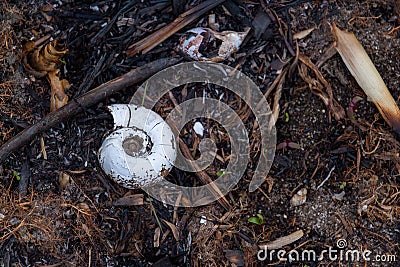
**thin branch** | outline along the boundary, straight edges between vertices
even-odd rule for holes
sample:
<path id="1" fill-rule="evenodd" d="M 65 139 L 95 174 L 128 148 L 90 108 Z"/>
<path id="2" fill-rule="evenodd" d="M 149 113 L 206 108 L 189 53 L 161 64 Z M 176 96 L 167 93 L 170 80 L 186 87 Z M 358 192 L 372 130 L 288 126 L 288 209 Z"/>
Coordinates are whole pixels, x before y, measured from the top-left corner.
<path id="1" fill-rule="evenodd" d="M 179 62 L 180 60 L 176 58 L 164 58 L 152 62 L 137 68 L 117 78 L 103 84 L 77 98 L 72 100 L 66 105 L 59 109 L 50 113 L 36 123 L 25 129 L 0 147 L 0 163 L 4 161 L 10 154 L 16 151 L 21 147 L 29 142 L 38 134 L 47 130 L 63 121 L 76 115 L 83 111 L 84 109 L 93 105 L 99 102 L 105 98 L 125 88 L 140 82 L 160 71 Z"/>

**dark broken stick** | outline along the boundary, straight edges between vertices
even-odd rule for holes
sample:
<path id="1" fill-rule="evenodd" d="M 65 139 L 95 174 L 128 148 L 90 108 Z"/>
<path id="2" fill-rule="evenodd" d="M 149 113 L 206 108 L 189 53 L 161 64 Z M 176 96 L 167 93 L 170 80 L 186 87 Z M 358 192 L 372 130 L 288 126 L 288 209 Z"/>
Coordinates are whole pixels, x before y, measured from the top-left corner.
<path id="1" fill-rule="evenodd" d="M 59 109 L 50 113 L 36 123 L 25 129 L 0 147 L 0 163 L 4 161 L 10 154 L 29 142 L 38 134 L 47 130 L 61 122 L 78 114 L 83 111 L 83 109 L 95 104 L 107 97 L 125 88 L 140 82 L 160 71 L 179 62 L 180 60 L 176 58 L 166 58 L 157 60 L 135 69 L 117 78 L 103 84 L 77 98 L 72 100 L 66 105 Z"/>

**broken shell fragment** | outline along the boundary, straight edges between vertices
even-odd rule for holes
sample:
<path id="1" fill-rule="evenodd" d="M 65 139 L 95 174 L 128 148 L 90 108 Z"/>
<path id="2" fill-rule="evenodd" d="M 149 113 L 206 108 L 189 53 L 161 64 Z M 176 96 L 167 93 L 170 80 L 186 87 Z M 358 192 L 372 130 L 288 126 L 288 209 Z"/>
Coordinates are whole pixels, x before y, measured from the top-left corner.
<path id="1" fill-rule="evenodd" d="M 297 192 L 291 199 L 290 201 L 290 205 L 293 207 L 299 206 L 305 203 L 306 201 L 307 193 L 307 189 L 305 188 L 303 188 Z"/>
<path id="2" fill-rule="evenodd" d="M 202 28 L 198 27 L 200 28 L 195 28 L 188 31 L 185 34 L 180 40 L 178 47 L 184 54 L 194 59 L 199 61 L 203 61 L 220 62 L 226 59 L 232 54 L 238 51 L 243 41 L 249 32 L 250 28 L 244 32 L 226 31 L 222 32 L 218 32 L 208 28 Z M 200 47 L 216 39 L 223 41 L 219 48 L 218 54 L 210 58 L 203 55 L 200 51 Z"/>
<path id="3" fill-rule="evenodd" d="M 161 180 L 165 172 L 170 170 L 176 157 L 176 147 L 175 138 L 169 125 L 156 113 L 146 108 L 137 106 L 132 104 L 116 104 L 108 107 L 114 119 L 114 131 L 109 135 L 104 140 L 98 154 L 99 160 L 103 170 L 114 179 L 117 183 L 126 188 L 131 189 L 147 186 Z"/>

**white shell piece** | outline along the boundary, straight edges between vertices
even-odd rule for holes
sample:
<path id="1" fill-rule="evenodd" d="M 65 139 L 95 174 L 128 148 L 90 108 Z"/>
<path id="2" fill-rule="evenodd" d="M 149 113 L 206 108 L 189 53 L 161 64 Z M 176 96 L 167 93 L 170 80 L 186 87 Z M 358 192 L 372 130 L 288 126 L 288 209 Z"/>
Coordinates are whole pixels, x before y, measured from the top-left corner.
<path id="1" fill-rule="evenodd" d="M 205 61 L 220 62 L 228 58 L 232 54 L 238 51 L 243 41 L 249 32 L 250 28 L 244 32 L 226 31 L 222 32 L 218 32 L 208 28 L 202 28 L 198 27 L 187 31 L 183 37 L 180 40 L 178 47 L 183 53 L 192 58 L 199 61 Z M 218 55 L 211 58 L 204 57 L 199 50 L 202 43 L 204 39 L 205 33 L 209 33 L 214 39 L 216 38 L 222 40 L 222 44 L 220 46 L 218 51 Z"/>
<path id="2" fill-rule="evenodd" d="M 203 127 L 202 123 L 197 121 L 194 125 L 193 128 L 196 133 L 197 134 L 201 136 L 203 136 L 204 131 L 204 127 Z"/>
<path id="3" fill-rule="evenodd" d="M 108 107 L 114 119 L 114 131 L 106 137 L 99 151 L 99 161 L 104 171 L 123 187 L 130 189 L 145 186 L 158 181 L 162 179 L 162 173 L 171 169 L 176 156 L 176 148 L 175 139 L 171 129 L 167 123 L 156 113 L 148 109 L 131 104 L 117 104 Z M 141 149 L 135 153 L 127 154 L 123 146 L 124 140 L 133 138 L 142 141 Z"/>
<path id="4" fill-rule="evenodd" d="M 307 189 L 306 188 L 302 188 L 291 198 L 290 203 L 292 207 L 300 206 L 306 202 L 307 193 Z"/>
<path id="5" fill-rule="evenodd" d="M 189 36 L 187 39 L 186 37 L 182 38 L 178 47 L 185 54 L 194 59 L 199 60 L 207 60 L 209 59 L 205 57 L 199 52 L 200 46 L 202 43 L 204 38 L 201 34 L 207 32 L 205 29 L 201 28 L 195 28 L 190 30 L 189 29 L 186 33 L 192 34 L 196 34 L 197 35 Z"/>
<path id="6" fill-rule="evenodd" d="M 165 124 L 169 127 L 161 117 L 156 113 L 144 107 L 131 104 L 115 104 L 108 107 L 114 119 L 114 129 L 121 127 L 135 127 L 142 130 L 148 134 L 151 132 L 154 127 L 158 124 Z"/>
<path id="7" fill-rule="evenodd" d="M 207 224 L 207 220 L 206 216 L 201 216 L 200 223 L 201 224 L 207 225 L 205 224 Z"/>
<path id="8" fill-rule="evenodd" d="M 249 28 L 247 31 L 243 32 L 225 31 L 220 33 L 214 32 L 214 36 L 219 39 L 223 41 L 219 49 L 218 53 L 218 57 L 214 58 L 216 61 L 219 57 L 222 61 L 223 60 L 227 58 L 232 54 L 238 51 L 240 47 L 240 46 L 247 35 L 249 31 Z"/>

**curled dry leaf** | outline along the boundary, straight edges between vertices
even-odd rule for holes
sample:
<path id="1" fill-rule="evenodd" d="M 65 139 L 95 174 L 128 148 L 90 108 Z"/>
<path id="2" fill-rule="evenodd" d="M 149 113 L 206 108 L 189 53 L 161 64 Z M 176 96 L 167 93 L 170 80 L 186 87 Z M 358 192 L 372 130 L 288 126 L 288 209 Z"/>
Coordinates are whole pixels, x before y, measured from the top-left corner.
<path id="1" fill-rule="evenodd" d="M 28 72 L 37 78 L 43 78 L 46 74 L 51 86 L 51 98 L 50 109 L 52 112 L 68 103 L 68 97 L 65 93 L 65 89 L 70 88 L 70 84 L 66 79 L 60 80 L 58 75 L 59 71 L 58 66 L 60 62 L 60 58 L 67 52 L 63 43 L 55 40 L 46 45 L 42 45 L 38 47 L 35 46 L 34 42 L 29 42 L 25 45 L 23 53 L 23 65 Z"/>
<path id="2" fill-rule="evenodd" d="M 336 40 L 335 46 L 342 58 L 342 59 L 352 75 L 368 97 L 372 100 L 385 120 L 393 129 L 398 134 L 400 134 L 400 110 L 373 63 L 364 49 L 353 33 L 341 31 L 334 23 L 332 30 Z"/>
<path id="3" fill-rule="evenodd" d="M 34 42 L 29 42 L 24 46 L 23 55 L 23 64 L 26 70 L 31 74 L 38 78 L 44 77 L 48 72 L 56 70 L 62 56 L 64 56 L 67 51 L 63 43 L 55 40 L 47 44 L 36 47 L 35 46 Z"/>
<path id="4" fill-rule="evenodd" d="M 250 29 L 246 30 L 245 32 L 225 31 L 220 33 L 208 28 L 195 28 L 186 32 L 184 36 L 180 40 L 178 47 L 183 53 L 192 58 L 196 60 L 203 61 L 221 62 L 226 59 L 232 54 L 238 51 L 240 46 L 247 35 Z M 216 39 L 222 40 L 222 43 L 219 48 L 218 54 L 210 58 L 203 55 L 200 51 L 201 46 L 206 45 Z"/>

